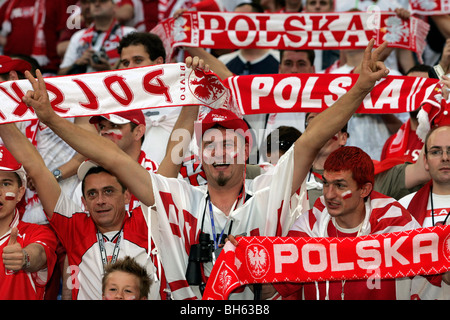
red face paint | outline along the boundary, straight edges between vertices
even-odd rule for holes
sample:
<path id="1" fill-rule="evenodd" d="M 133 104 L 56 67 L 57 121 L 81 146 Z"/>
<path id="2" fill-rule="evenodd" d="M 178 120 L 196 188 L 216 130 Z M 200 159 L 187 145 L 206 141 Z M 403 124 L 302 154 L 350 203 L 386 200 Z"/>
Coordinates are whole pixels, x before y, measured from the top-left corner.
<path id="1" fill-rule="evenodd" d="M 115 139 L 116 140 L 121 140 L 123 136 L 121 130 L 117 129 L 111 129 L 103 132 L 104 135 L 108 135 Z"/>
<path id="2" fill-rule="evenodd" d="M 348 190 L 343 193 L 342 194 L 342 198 L 344 199 L 348 199 L 352 197 L 352 193 L 351 190 Z"/>

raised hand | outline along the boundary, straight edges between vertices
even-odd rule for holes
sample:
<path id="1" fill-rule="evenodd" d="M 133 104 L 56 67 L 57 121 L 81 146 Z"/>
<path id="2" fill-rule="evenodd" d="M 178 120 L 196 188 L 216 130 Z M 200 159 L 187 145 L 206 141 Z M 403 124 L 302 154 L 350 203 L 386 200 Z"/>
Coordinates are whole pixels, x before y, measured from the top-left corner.
<path id="1" fill-rule="evenodd" d="M 197 68 L 203 69 L 204 72 L 209 72 L 210 70 L 210 69 L 209 65 L 205 63 L 205 61 L 197 56 L 191 57 L 192 56 L 188 56 L 185 60 L 185 63 L 188 68 L 191 68 L 195 70 Z"/>
<path id="2" fill-rule="evenodd" d="M 29 90 L 26 94 L 22 99 L 25 104 L 33 108 L 35 112 L 39 119 L 45 123 L 47 119 L 48 119 L 56 114 L 52 108 L 44 80 L 40 70 L 36 70 L 37 80 L 32 76 L 30 72 L 25 71 L 25 75 L 28 80 L 32 86 L 33 90 Z"/>
<path id="3" fill-rule="evenodd" d="M 14 271 L 18 271 L 22 269 L 24 265 L 24 254 L 23 250 L 21 246 L 17 241 L 18 233 L 18 228 L 12 228 L 8 244 L 4 247 L 2 255 L 3 262 L 6 269 Z"/>
<path id="4" fill-rule="evenodd" d="M 387 69 L 383 62 L 379 60 L 381 54 L 386 48 L 388 43 L 386 41 L 374 50 L 372 50 L 374 45 L 375 40 L 371 39 L 368 45 L 365 50 L 363 61 L 361 63 L 360 68 L 359 77 L 355 85 L 361 89 L 364 93 L 369 93 L 378 81 L 389 74 L 389 69 Z"/>

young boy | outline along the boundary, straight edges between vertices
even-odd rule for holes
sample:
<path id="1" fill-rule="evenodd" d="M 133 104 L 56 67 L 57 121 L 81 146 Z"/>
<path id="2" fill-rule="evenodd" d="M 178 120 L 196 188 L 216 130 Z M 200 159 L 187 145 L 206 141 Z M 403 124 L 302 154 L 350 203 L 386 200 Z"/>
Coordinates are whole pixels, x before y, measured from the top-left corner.
<path id="1" fill-rule="evenodd" d="M 102 280 L 102 296 L 103 300 L 146 300 L 152 283 L 145 268 L 141 267 L 133 258 L 127 256 L 123 259 L 121 259 L 112 264 L 107 265 L 105 268 L 105 273 Z"/>

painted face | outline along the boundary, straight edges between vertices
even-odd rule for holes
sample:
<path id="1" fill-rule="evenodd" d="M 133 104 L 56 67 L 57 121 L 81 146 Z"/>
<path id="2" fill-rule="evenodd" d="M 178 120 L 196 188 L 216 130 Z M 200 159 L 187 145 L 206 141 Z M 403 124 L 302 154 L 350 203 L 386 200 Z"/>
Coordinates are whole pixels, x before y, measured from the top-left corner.
<path id="1" fill-rule="evenodd" d="M 25 186 L 19 187 L 19 178 L 15 172 L 0 171 L 0 221 L 3 221 L 5 219 L 10 219 L 14 213 L 17 204 L 22 198 L 25 192 Z"/>
<path id="2" fill-rule="evenodd" d="M 134 140 L 132 129 L 130 123 L 124 124 L 115 124 L 111 122 L 106 119 L 102 119 L 97 125 L 97 129 L 102 136 L 109 139 L 120 147 L 124 151 L 131 145 Z"/>
<path id="3" fill-rule="evenodd" d="M 109 274 L 106 282 L 104 291 L 103 296 L 103 300 L 137 300 L 146 299 L 146 297 L 140 297 L 139 279 L 136 275 L 125 272 L 119 271 L 114 271 Z"/>
<path id="4" fill-rule="evenodd" d="M 223 128 L 214 128 L 206 131 L 202 140 L 202 164 L 208 179 L 208 183 L 215 183 L 220 186 L 224 186 L 230 181 L 237 181 L 242 182 L 244 166 L 248 156 L 248 145 L 244 143 L 244 139 L 232 130 L 228 130 Z"/>
<path id="5" fill-rule="evenodd" d="M 351 170 L 332 172 L 325 171 L 323 175 L 323 194 L 326 206 L 329 214 L 336 219 L 341 226 L 351 228 L 356 226 L 351 224 L 355 221 L 358 221 L 357 225 L 361 222 L 360 220 L 361 216 L 364 217 L 364 199 L 368 194 L 366 188 L 359 188 L 356 181 L 353 179 Z"/>
<path id="6" fill-rule="evenodd" d="M 84 197 L 82 199 L 83 203 L 89 212 L 100 232 L 104 233 L 104 232 L 120 230 L 125 216 L 125 205 L 129 203 L 130 199 L 130 195 L 128 191 L 123 192 L 122 187 L 116 177 L 106 172 L 101 172 L 86 176 L 85 181 Z"/>

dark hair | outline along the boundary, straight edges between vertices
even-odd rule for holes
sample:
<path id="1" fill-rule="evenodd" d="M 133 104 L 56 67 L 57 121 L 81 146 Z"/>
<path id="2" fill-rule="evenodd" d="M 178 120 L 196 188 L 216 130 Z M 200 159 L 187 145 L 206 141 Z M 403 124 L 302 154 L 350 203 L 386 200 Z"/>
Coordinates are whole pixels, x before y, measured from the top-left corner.
<path id="1" fill-rule="evenodd" d="M 264 12 L 264 8 L 258 3 L 254 1 L 250 2 L 245 2 L 238 4 L 235 8 L 235 9 L 243 6 L 248 5 L 252 7 L 252 12 L 258 13 L 262 13 Z"/>
<path id="2" fill-rule="evenodd" d="M 122 38 L 117 49 L 120 56 L 122 49 L 134 45 L 143 45 L 146 51 L 149 55 L 151 60 L 155 60 L 159 57 L 162 57 L 165 63 L 166 55 L 164 46 L 162 41 L 158 35 L 152 33 L 138 32 L 133 32 L 128 34 Z"/>
<path id="3" fill-rule="evenodd" d="M 408 75 L 409 73 L 416 72 L 423 72 L 428 73 L 432 68 L 431 66 L 422 64 L 419 64 L 415 65 L 411 68 L 404 74 Z"/>
<path id="4" fill-rule="evenodd" d="M 114 175 L 104 168 L 99 166 L 95 167 L 90 168 L 83 178 L 81 188 L 82 188 L 82 192 L 83 198 L 85 195 L 85 181 L 87 176 L 94 174 L 98 174 L 102 172 L 105 172 L 115 177 Z M 122 192 L 124 192 L 128 189 L 127 188 L 116 176 L 116 178 L 118 182 L 121 186 L 122 188 Z"/>
<path id="5" fill-rule="evenodd" d="M 266 139 L 267 153 L 271 153 L 274 151 L 278 150 L 284 154 L 295 142 L 301 135 L 300 131 L 294 127 L 290 126 L 280 126 L 269 134 Z M 276 142 L 275 140 L 276 145 L 272 146 L 272 137 L 275 131 L 278 133 L 278 138 Z"/>
<path id="6" fill-rule="evenodd" d="M 279 52 L 280 56 L 280 64 L 282 59 L 282 58 L 285 51 L 305 52 L 307 55 L 309 62 L 310 60 L 311 65 L 314 65 L 315 58 L 315 54 L 314 50 L 281 50 L 280 48 Z"/>

